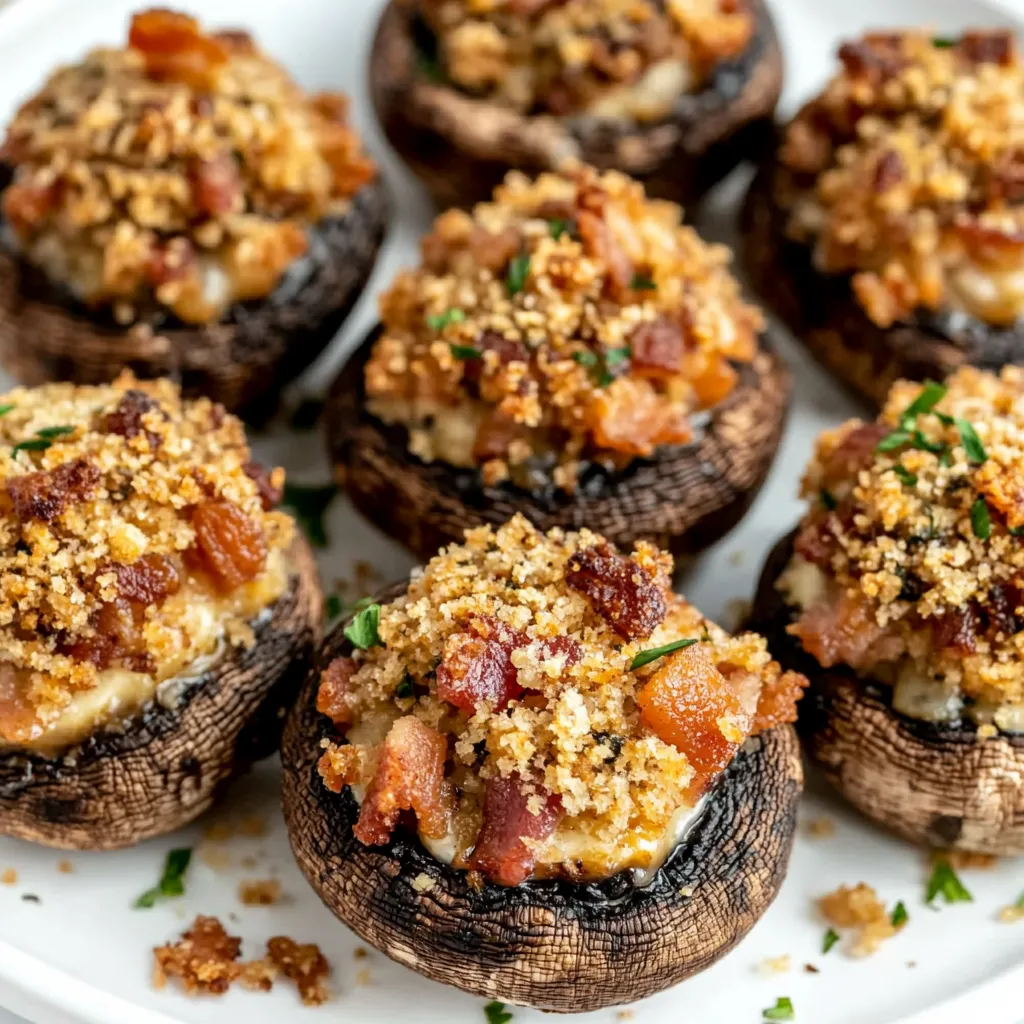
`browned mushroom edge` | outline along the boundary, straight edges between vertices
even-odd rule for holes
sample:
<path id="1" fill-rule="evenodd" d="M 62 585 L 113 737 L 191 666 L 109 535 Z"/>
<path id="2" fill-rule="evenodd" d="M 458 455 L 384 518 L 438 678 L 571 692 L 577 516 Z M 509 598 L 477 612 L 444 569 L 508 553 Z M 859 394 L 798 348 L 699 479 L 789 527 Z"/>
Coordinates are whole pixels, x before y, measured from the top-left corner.
<path id="1" fill-rule="evenodd" d="M 964 312 L 921 312 L 914 320 L 883 329 L 869 319 L 853 294 L 849 276 L 823 274 L 814 267 L 810 247 L 789 238 L 784 231 L 786 214 L 772 200 L 774 167 L 768 164 L 760 169 L 749 191 L 741 215 L 740 261 L 756 292 L 790 328 L 820 362 L 873 407 L 880 408 L 896 379 L 941 380 L 966 362 L 989 370 L 1024 360 L 1024 324 L 1008 328 L 993 327 Z"/>
<path id="2" fill-rule="evenodd" d="M 378 326 L 349 360 L 330 390 L 324 414 L 329 451 L 338 480 L 362 514 L 425 561 L 446 544 L 461 540 L 465 529 L 487 524 L 500 525 L 520 511 L 539 528 L 591 529 L 625 549 L 639 538 L 649 539 L 681 560 L 708 547 L 740 521 L 761 488 L 778 446 L 789 405 L 790 377 L 766 334 L 762 336 L 759 351 L 751 364 L 738 364 L 739 384 L 718 406 L 695 417 L 695 440 L 687 445 L 661 449 L 653 459 L 637 459 L 625 470 L 613 473 L 594 464 L 586 468 L 573 495 L 557 489 L 531 492 L 507 483 L 494 487 L 483 486 L 477 470 L 459 469 L 440 462 L 425 463 L 408 452 L 406 429 L 382 423 L 366 411 L 363 369 L 379 330 Z"/>
<path id="3" fill-rule="evenodd" d="M 247 649 L 231 648 L 185 687 L 173 707 L 153 700 L 138 717 L 116 728 L 108 726 L 61 755 L 50 757 L 25 753 L 0 753 L 0 834 L 69 850 L 122 848 L 183 826 L 211 806 L 231 779 L 277 749 L 285 716 L 309 668 L 321 633 L 322 599 L 313 555 L 305 541 L 298 538 L 287 556 L 292 576 L 289 590 L 253 622 L 256 643 Z"/>
<path id="4" fill-rule="evenodd" d="M 791 558 L 795 534 L 789 534 L 771 550 L 761 577 L 748 627 L 767 637 L 771 653 L 785 668 L 802 672 L 811 682 L 800 707 L 797 729 L 809 756 L 841 794 L 868 817 L 915 844 L 1003 855 L 1024 854 L 1024 791 L 1018 782 L 1024 771 L 1024 735 L 1002 733 L 982 739 L 973 723 L 937 724 L 909 717 L 892 710 L 890 690 L 857 677 L 852 670 L 839 667 L 825 670 L 785 631 L 793 616 L 776 589 L 775 582 Z"/>
<path id="5" fill-rule="evenodd" d="M 19 382 L 31 386 L 58 379 L 84 384 L 106 383 L 127 366 L 141 379 L 169 375 L 181 383 L 185 397 L 204 395 L 249 418 L 262 419 L 274 409 L 282 387 L 310 364 L 330 342 L 359 297 L 371 273 L 386 227 L 389 201 L 382 177 L 361 188 L 344 216 L 327 218 L 309 230 L 309 252 L 292 265 L 274 292 L 267 299 L 231 306 L 222 322 L 190 326 L 172 318 L 126 329 L 115 322 L 109 312 L 88 309 L 67 290 L 0 245 L 0 365 Z M 10 167 L 0 164 L 1 188 L 10 181 Z"/>
<path id="6" fill-rule="evenodd" d="M 321 739 L 336 738 L 333 724 L 315 708 L 319 673 L 333 658 L 352 652 L 341 624 L 329 635 L 286 723 L 282 744 L 283 808 L 293 851 L 304 875 L 328 908 L 370 945 L 425 976 L 481 996 L 567 1013 L 593 1010 L 651 995 L 705 969 L 739 942 L 775 898 L 786 874 L 803 777 L 796 738 L 791 726 L 778 727 L 746 743 L 709 796 L 702 817 L 647 888 L 636 888 L 625 872 L 593 885 L 541 880 L 508 889 L 486 881 L 478 891 L 468 884 L 465 875 L 430 856 L 413 832 L 400 828 L 387 846 L 365 847 L 352 834 L 359 807 L 349 792 L 329 793 L 317 771 Z M 403 583 L 377 596 L 386 603 L 406 590 Z"/>
<path id="7" fill-rule="evenodd" d="M 783 73 L 781 50 L 773 23 L 763 0 L 751 0 L 758 26 L 749 47 L 738 59 L 721 64 L 703 90 L 680 97 L 672 117 L 651 123 L 583 117 L 524 116 L 425 79 L 419 68 L 414 11 L 392 0 L 384 10 L 371 50 L 370 85 L 375 109 L 389 141 L 442 207 L 467 206 L 487 199 L 511 167 L 531 173 L 557 169 L 565 159 L 576 159 L 602 169 L 618 169 L 643 182 L 649 195 L 691 204 L 743 160 L 755 158 L 771 142 L 771 119 L 781 90 Z"/>

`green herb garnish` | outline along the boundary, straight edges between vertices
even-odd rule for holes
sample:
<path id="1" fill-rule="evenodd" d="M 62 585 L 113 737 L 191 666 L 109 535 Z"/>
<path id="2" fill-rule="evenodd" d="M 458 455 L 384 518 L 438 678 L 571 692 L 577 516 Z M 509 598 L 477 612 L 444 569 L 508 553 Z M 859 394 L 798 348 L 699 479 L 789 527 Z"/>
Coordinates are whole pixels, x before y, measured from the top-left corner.
<path id="1" fill-rule="evenodd" d="M 327 595 L 324 608 L 325 612 L 325 621 L 329 623 L 340 616 L 342 612 L 342 602 L 340 596 L 335 593 Z"/>
<path id="2" fill-rule="evenodd" d="M 460 323 L 465 320 L 465 313 L 459 308 L 453 307 L 440 314 L 428 316 L 426 321 L 429 328 L 435 331 L 441 331 L 450 324 Z"/>
<path id="3" fill-rule="evenodd" d="M 361 610 L 344 629 L 344 635 L 356 648 L 367 649 L 377 646 L 383 646 L 378 631 L 380 612 L 380 605 L 374 603 Z"/>
<path id="4" fill-rule="evenodd" d="M 819 498 L 823 507 L 829 511 L 835 510 L 837 507 L 837 502 L 833 494 L 826 489 L 822 488 L 819 492 Z"/>
<path id="5" fill-rule="evenodd" d="M 13 446 L 11 454 L 21 451 L 44 451 L 53 445 L 51 440 L 40 438 L 34 438 L 20 442 Z"/>
<path id="6" fill-rule="evenodd" d="M 325 548 L 328 542 L 324 520 L 325 515 L 338 490 L 335 484 L 308 486 L 286 483 L 284 488 L 281 505 L 292 511 L 298 524 L 309 541 L 314 547 Z"/>
<path id="7" fill-rule="evenodd" d="M 779 997 L 776 1002 L 775 1006 L 764 1010 L 763 1013 L 763 1019 L 773 1021 L 790 1021 L 795 1020 L 795 1014 L 791 999 L 788 997 Z"/>
<path id="8" fill-rule="evenodd" d="M 138 909 L 147 909 L 153 907 L 160 898 L 171 898 L 183 895 L 185 890 L 183 878 L 191 859 L 192 851 L 188 848 L 173 849 L 167 854 L 161 879 L 156 887 L 146 891 L 135 901 L 134 907 Z"/>
<path id="9" fill-rule="evenodd" d="M 548 222 L 551 237 L 556 240 L 560 238 L 562 234 L 574 235 L 575 223 L 571 219 L 561 218 L 551 218 Z"/>
<path id="10" fill-rule="evenodd" d="M 893 467 L 893 472 L 902 483 L 909 487 L 913 487 L 917 482 L 918 477 L 900 463 Z"/>
<path id="11" fill-rule="evenodd" d="M 657 286 L 651 275 L 640 273 L 635 273 L 631 281 L 631 289 L 637 291 L 656 290 Z"/>
<path id="12" fill-rule="evenodd" d="M 497 1001 L 492 1001 L 485 1005 L 483 1009 L 487 1020 L 487 1024 L 506 1024 L 513 1019 L 513 1014 L 505 1009 L 505 1004 Z"/>
<path id="13" fill-rule="evenodd" d="M 991 522 L 989 510 L 984 497 L 978 497 L 971 508 L 970 515 L 972 530 L 979 539 L 985 540 L 989 539 L 991 532 Z"/>
<path id="14" fill-rule="evenodd" d="M 964 886 L 949 863 L 944 860 L 940 860 L 935 863 L 933 871 L 926 888 L 926 903 L 931 904 L 940 894 L 948 905 L 957 902 L 972 902 L 973 898 L 969 892 Z"/>
<path id="15" fill-rule="evenodd" d="M 900 423 L 903 428 L 908 431 L 912 429 L 918 416 L 929 412 L 945 397 L 947 390 L 946 386 L 932 381 L 927 381 L 915 400 L 904 410 L 900 417 Z"/>
<path id="16" fill-rule="evenodd" d="M 987 456 L 985 449 L 972 424 L 965 420 L 958 418 L 954 421 L 960 435 L 962 445 L 970 461 L 977 464 L 985 463 Z"/>
<path id="17" fill-rule="evenodd" d="M 952 48 L 956 46 L 956 40 L 946 37 L 937 36 L 932 39 L 933 46 L 941 49 Z"/>
<path id="18" fill-rule="evenodd" d="M 606 366 L 610 368 L 615 368 L 630 358 L 631 354 L 631 350 L 629 346 L 620 348 L 606 350 L 604 357 Z"/>
<path id="19" fill-rule="evenodd" d="M 47 440 L 51 440 L 74 432 L 75 427 L 64 425 L 42 428 L 36 431 L 36 436 Z"/>
<path id="20" fill-rule="evenodd" d="M 439 60 L 436 55 L 432 55 L 419 51 L 416 55 L 416 63 L 419 73 L 432 82 L 438 84 L 445 82 L 446 78 L 444 70 Z"/>
<path id="21" fill-rule="evenodd" d="M 896 449 L 910 442 L 912 436 L 909 431 L 900 429 L 892 432 L 881 439 L 876 446 L 876 451 L 881 452 L 888 452 Z"/>
<path id="22" fill-rule="evenodd" d="M 824 936 L 822 947 L 822 955 L 828 954 L 833 947 L 839 942 L 840 937 L 834 928 L 829 927 Z"/>
<path id="23" fill-rule="evenodd" d="M 0 417 L 4 416 L 10 412 L 15 408 L 15 404 L 4 404 L 0 406 Z"/>
<path id="24" fill-rule="evenodd" d="M 1017 909 L 1024 909 L 1024 892 L 1022 892 L 1013 905 Z"/>
<path id="25" fill-rule="evenodd" d="M 631 662 L 630 669 L 636 670 L 652 662 L 665 655 L 689 647 L 699 642 L 696 638 L 685 638 L 662 646 L 638 653 Z"/>
<path id="26" fill-rule="evenodd" d="M 506 277 L 506 285 L 509 295 L 516 295 L 524 289 L 530 266 L 530 257 L 524 253 L 513 257 L 509 264 Z"/>
<path id="27" fill-rule="evenodd" d="M 599 362 L 598 356 L 593 351 L 587 350 L 574 352 L 572 355 L 573 360 L 580 365 L 588 368 L 592 368 L 597 366 Z"/>
<path id="28" fill-rule="evenodd" d="M 890 919 L 892 925 L 896 928 L 903 926 L 908 921 L 909 917 L 903 901 L 898 901 L 893 910 Z"/>
<path id="29" fill-rule="evenodd" d="M 471 346 L 467 346 L 451 344 L 450 349 L 452 356 L 459 360 L 471 360 L 481 358 L 482 353 L 477 349 Z"/>
<path id="30" fill-rule="evenodd" d="M 397 685 L 395 691 L 395 696 L 399 698 L 409 698 L 415 696 L 415 686 L 411 677 L 407 674 Z"/>

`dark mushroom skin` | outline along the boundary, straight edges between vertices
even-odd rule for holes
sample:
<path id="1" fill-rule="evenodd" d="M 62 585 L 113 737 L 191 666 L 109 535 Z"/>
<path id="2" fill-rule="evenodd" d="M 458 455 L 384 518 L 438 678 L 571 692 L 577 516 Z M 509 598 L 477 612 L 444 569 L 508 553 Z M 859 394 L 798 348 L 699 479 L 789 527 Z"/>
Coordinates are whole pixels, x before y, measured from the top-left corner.
<path id="1" fill-rule="evenodd" d="M 697 416 L 694 441 L 678 447 L 661 449 L 652 459 L 636 459 L 627 470 L 613 473 L 596 466 L 584 471 L 576 491 L 570 495 L 558 490 L 530 491 L 508 484 L 486 488 L 475 470 L 460 469 L 438 462 L 427 464 L 408 452 L 406 430 L 377 420 L 365 408 L 364 369 L 378 328 L 351 357 L 330 390 L 324 414 L 329 451 L 337 478 L 357 508 L 378 527 L 426 561 L 443 545 L 461 540 L 464 530 L 486 524 L 499 525 L 520 511 L 541 530 L 590 528 L 620 547 L 629 548 L 636 539 L 648 539 L 681 559 L 705 549 L 740 521 L 761 488 L 778 446 L 789 405 L 790 377 L 766 334 L 752 363 L 738 365 L 739 384 L 718 406 Z"/>
<path id="2" fill-rule="evenodd" d="M 1017 781 L 1024 770 L 1024 736 L 1002 732 L 984 739 L 971 721 L 950 724 L 914 719 L 893 710 L 888 688 L 859 678 L 852 670 L 839 667 L 823 669 L 785 629 L 793 617 L 774 584 L 791 558 L 794 534 L 788 535 L 773 548 L 763 569 L 748 627 L 767 637 L 770 651 L 783 667 L 801 672 L 811 681 L 800 707 L 797 729 L 806 751 L 832 785 L 863 814 L 916 845 L 1008 856 L 1024 853 L 1024 791 Z"/>
<path id="3" fill-rule="evenodd" d="M 293 576 L 288 591 L 254 622 L 255 644 L 249 648 L 230 648 L 184 688 L 173 707 L 153 700 L 133 721 L 102 729 L 80 744 L 53 757 L 32 753 L 0 753 L 0 834 L 63 849 L 117 849 L 181 828 L 211 806 L 232 779 L 278 748 L 284 717 L 311 663 L 321 632 L 322 600 L 314 558 L 306 542 L 298 539 L 287 555 Z"/>
<path id="4" fill-rule="evenodd" d="M 234 305 L 220 322 L 201 325 L 185 324 L 170 317 L 126 328 L 117 324 L 109 312 L 90 309 L 5 246 L 0 246 L 0 365 L 18 382 L 29 386 L 60 379 L 82 384 L 108 383 L 126 366 L 142 379 L 169 376 L 179 382 L 186 397 L 204 395 L 251 419 L 262 419 L 275 408 L 282 387 L 310 365 L 332 340 L 365 287 L 385 233 L 389 204 L 386 187 L 380 175 L 357 192 L 344 216 L 327 218 L 309 229 L 309 251 L 291 266 L 273 293 L 263 300 Z M 3 166 L 0 180 L 8 185 L 11 168 Z"/>
<path id="5" fill-rule="evenodd" d="M 387 138 L 441 207 L 468 206 L 487 199 L 511 167 L 531 174 L 556 169 L 567 159 L 576 159 L 602 170 L 618 169 L 643 182 L 649 195 L 690 205 L 743 160 L 752 159 L 771 142 L 773 113 L 781 90 L 783 73 L 781 49 L 768 11 L 762 0 L 750 0 L 758 25 L 750 45 L 739 59 L 722 63 L 702 90 L 679 97 L 673 117 L 650 123 L 589 117 L 525 116 L 428 80 L 419 67 L 414 11 L 392 0 L 384 10 L 372 47 L 370 61 L 371 97 Z"/>
<path id="6" fill-rule="evenodd" d="M 764 165 L 754 179 L 743 206 L 738 257 L 755 291 L 808 349 L 816 359 L 875 409 L 881 407 L 892 384 L 899 379 L 942 381 L 964 363 L 991 370 L 1024 361 L 1024 323 L 1005 328 L 993 326 L 963 311 L 921 312 L 913 320 L 882 328 L 869 318 L 855 298 L 848 275 L 824 274 L 814 267 L 810 247 L 789 238 L 785 232 L 786 212 L 773 201 L 773 178 L 779 171 L 772 165 Z"/>
<path id="7" fill-rule="evenodd" d="M 508 889 L 486 881 L 478 890 L 468 884 L 466 875 L 432 858 L 413 833 L 400 829 L 386 846 L 365 847 L 351 833 L 359 808 L 348 790 L 339 795 L 328 792 L 317 771 L 321 739 L 334 737 L 333 724 L 315 708 L 319 671 L 335 657 L 352 651 L 341 625 L 329 636 L 286 723 L 282 746 L 284 812 L 293 851 L 303 872 L 326 906 L 368 943 L 414 971 L 477 995 L 560 1012 L 583 1012 L 646 997 L 702 971 L 738 943 L 775 898 L 786 874 L 803 777 L 796 738 L 790 725 L 775 728 L 747 742 L 709 796 L 703 816 L 647 888 L 637 888 L 624 873 L 592 885 L 540 880 Z M 377 597 L 388 602 L 406 589 L 404 584 Z"/>

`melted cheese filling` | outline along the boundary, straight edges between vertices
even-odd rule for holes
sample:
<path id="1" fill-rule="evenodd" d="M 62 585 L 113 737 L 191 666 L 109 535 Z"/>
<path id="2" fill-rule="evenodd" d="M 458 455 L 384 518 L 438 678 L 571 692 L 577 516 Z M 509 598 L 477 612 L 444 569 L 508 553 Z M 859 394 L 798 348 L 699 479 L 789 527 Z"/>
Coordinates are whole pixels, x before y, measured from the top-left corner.
<path id="1" fill-rule="evenodd" d="M 191 680 L 200 677 L 221 654 L 228 643 L 243 646 L 252 642 L 251 621 L 280 597 L 288 586 L 288 569 L 283 552 L 273 548 L 261 575 L 225 596 L 191 578 L 159 608 L 143 629 L 150 649 L 158 652 L 159 666 L 153 674 L 112 667 L 97 673 L 95 686 L 72 695 L 66 706 L 41 719 L 33 719 L 27 729 L 5 730 L 5 719 L 25 719 L 27 702 L 18 699 L 16 682 L 13 694 L 0 689 L 0 748 L 11 746 L 47 754 L 81 741 L 101 727 L 127 725 L 130 718 L 155 699 L 171 707 Z"/>

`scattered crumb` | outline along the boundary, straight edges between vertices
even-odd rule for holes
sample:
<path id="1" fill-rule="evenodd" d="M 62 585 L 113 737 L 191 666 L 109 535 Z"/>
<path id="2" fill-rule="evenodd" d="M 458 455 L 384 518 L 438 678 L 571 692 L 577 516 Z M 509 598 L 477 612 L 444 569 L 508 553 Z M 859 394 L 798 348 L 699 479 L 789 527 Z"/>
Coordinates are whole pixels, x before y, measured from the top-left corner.
<path id="1" fill-rule="evenodd" d="M 820 969 L 814 965 L 810 963 L 806 963 L 804 966 L 805 973 L 814 974 L 820 973 Z"/>
<path id="2" fill-rule="evenodd" d="M 679 894 L 685 897 L 688 897 L 692 896 L 694 889 L 690 886 L 683 886 L 678 890 Z"/>
<path id="3" fill-rule="evenodd" d="M 217 873 L 229 870 L 232 864 L 231 854 L 221 840 L 211 840 L 208 835 L 205 839 L 199 843 L 197 853 L 201 861 Z"/>
<path id="4" fill-rule="evenodd" d="M 7 868 L 0 876 L 0 883 L 7 885 L 13 885 L 17 883 L 18 877 L 17 871 L 13 868 Z"/>
<path id="5" fill-rule="evenodd" d="M 231 838 L 233 833 L 232 827 L 227 822 L 219 821 L 210 824 L 206 829 L 204 834 L 204 838 L 212 842 L 225 842 Z"/>
<path id="6" fill-rule="evenodd" d="M 354 949 L 353 954 L 354 959 L 359 960 L 365 959 L 369 957 L 369 951 L 365 947 L 359 946 Z"/>
<path id="7" fill-rule="evenodd" d="M 854 940 L 848 951 L 853 957 L 866 957 L 874 954 L 884 941 L 894 936 L 904 925 L 893 925 L 889 912 L 871 887 L 862 882 L 853 887 L 843 886 L 819 899 L 818 906 L 829 923 L 838 928 L 855 929 Z"/>
<path id="8" fill-rule="evenodd" d="M 787 954 L 776 957 L 763 959 L 757 966 L 758 973 L 774 974 L 788 972 L 791 967 L 791 956 Z"/>
<path id="9" fill-rule="evenodd" d="M 998 735 L 998 730 L 995 725 L 988 723 L 981 723 L 976 730 L 976 736 L 980 739 L 988 739 Z"/>
<path id="10" fill-rule="evenodd" d="M 835 835 L 836 829 L 834 822 L 829 818 L 825 816 L 821 816 L 810 820 L 806 824 L 805 831 L 808 836 L 815 838 L 829 838 Z"/>
<path id="11" fill-rule="evenodd" d="M 284 976 L 295 982 L 298 988 L 303 1004 L 312 1006 L 320 1005 L 328 1000 L 329 994 L 323 982 L 330 972 L 329 964 L 316 944 L 300 944 L 287 937 L 274 937 L 267 941 L 267 957 Z"/>
<path id="12" fill-rule="evenodd" d="M 735 567 L 740 567 L 744 564 L 745 558 L 745 553 L 742 549 L 738 549 L 730 554 L 728 559 L 730 564 Z"/>
<path id="13" fill-rule="evenodd" d="M 909 968 L 914 968 L 917 966 L 916 961 L 907 961 L 906 965 L 908 969 Z"/>
<path id="14" fill-rule="evenodd" d="M 250 870 L 254 869 L 258 864 L 259 860 L 258 857 L 251 855 L 245 855 L 240 861 L 240 865 L 243 869 Z"/>
<path id="15" fill-rule="evenodd" d="M 266 836 L 268 830 L 268 826 L 265 817 L 253 814 L 243 817 L 237 825 L 236 834 L 241 837 L 246 838 L 254 838 Z"/>
<path id="16" fill-rule="evenodd" d="M 725 610 L 722 624 L 727 631 L 738 632 L 749 618 L 752 606 L 752 602 L 748 599 L 740 598 L 734 598 L 726 602 Z"/>
<path id="17" fill-rule="evenodd" d="M 930 861 L 932 865 L 942 862 L 946 863 L 955 870 L 992 869 L 998 862 L 999 858 L 994 855 L 961 850 L 932 850 L 930 856 Z"/>
<path id="18" fill-rule="evenodd" d="M 265 959 L 242 963 L 238 981 L 244 988 L 254 991 L 270 992 L 277 977 L 277 969 L 272 963 Z"/>
<path id="19" fill-rule="evenodd" d="M 356 975 L 356 984 L 359 986 L 366 986 L 371 984 L 371 973 L 369 968 L 361 968 Z"/>
<path id="20" fill-rule="evenodd" d="M 282 898 L 281 883 L 275 879 L 265 879 L 263 880 L 245 880 L 239 886 L 238 894 L 241 902 L 248 906 L 264 906 L 276 904 Z"/>
<path id="21" fill-rule="evenodd" d="M 1002 907 L 998 913 L 998 920 L 1003 923 L 1014 923 L 1024 918 L 1024 906 L 1014 904 Z"/>
<path id="22" fill-rule="evenodd" d="M 69 874 L 74 872 L 74 865 L 69 859 L 63 859 L 58 862 L 57 869 L 60 873 Z"/>
<path id="23" fill-rule="evenodd" d="M 634 1019 L 636 1015 L 634 1010 L 628 1009 L 618 1011 L 617 1018 L 620 1021 L 629 1021 Z"/>
<path id="24" fill-rule="evenodd" d="M 418 893 L 426 892 L 432 889 L 435 885 L 435 881 L 428 874 L 421 872 L 412 880 L 411 885 L 414 890 Z"/>

